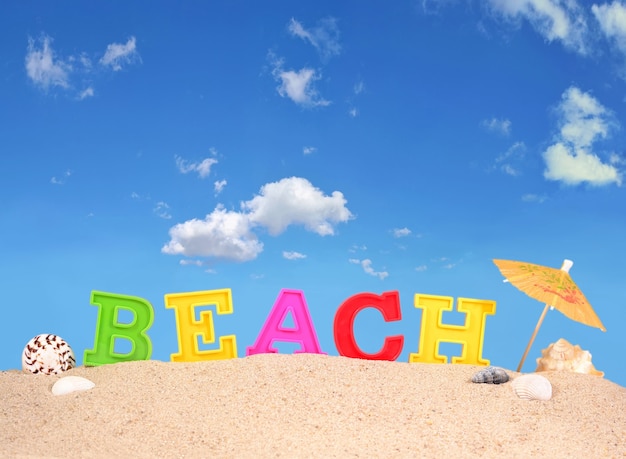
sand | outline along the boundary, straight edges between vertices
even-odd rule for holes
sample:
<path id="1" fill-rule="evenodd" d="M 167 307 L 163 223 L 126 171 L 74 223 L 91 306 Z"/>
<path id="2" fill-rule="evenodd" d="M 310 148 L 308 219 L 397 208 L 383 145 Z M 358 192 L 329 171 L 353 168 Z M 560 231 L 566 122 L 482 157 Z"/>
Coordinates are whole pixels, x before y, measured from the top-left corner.
<path id="1" fill-rule="evenodd" d="M 372 361 L 312 354 L 268 354 L 230 360 L 190 363 L 140 361 L 93 367 L 78 367 L 59 376 L 32 375 L 16 370 L 0 372 L 0 456 L 5 457 L 169 457 L 201 457 L 224 458 L 269 457 L 297 458 L 406 457 L 434 458 L 449 457 L 550 457 L 626 457 L 626 388 L 600 377 L 566 372 L 543 372 L 553 385 L 553 397 L 550 401 L 524 400 L 515 396 L 510 382 L 499 385 L 471 383 L 471 376 L 482 367 L 466 365 L 411 364 L 398 362 Z M 58 378 L 69 375 L 84 376 L 97 385 L 91 390 L 60 396 L 51 395 L 51 387 Z M 507 370 L 512 379 L 520 374 Z"/>

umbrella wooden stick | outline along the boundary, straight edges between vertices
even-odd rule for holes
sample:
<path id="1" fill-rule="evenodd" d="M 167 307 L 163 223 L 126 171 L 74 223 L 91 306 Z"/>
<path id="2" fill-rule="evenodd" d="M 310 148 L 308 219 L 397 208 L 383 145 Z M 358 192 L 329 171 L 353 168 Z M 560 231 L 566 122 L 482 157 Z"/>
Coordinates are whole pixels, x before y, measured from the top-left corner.
<path id="1" fill-rule="evenodd" d="M 548 311 L 551 306 L 548 304 L 546 304 L 536 326 L 528 344 L 523 355 L 519 364 L 516 371 L 520 372 L 536 336 Z M 573 266 L 573 261 L 565 259 L 560 269 L 568 274 L 570 268 Z"/>
<path id="2" fill-rule="evenodd" d="M 541 315 L 539 319 L 532 335 L 519 364 L 516 371 L 519 372 L 521 371 L 523 364 L 528 354 L 541 325 L 547 313 L 550 306 L 546 304 Z"/>

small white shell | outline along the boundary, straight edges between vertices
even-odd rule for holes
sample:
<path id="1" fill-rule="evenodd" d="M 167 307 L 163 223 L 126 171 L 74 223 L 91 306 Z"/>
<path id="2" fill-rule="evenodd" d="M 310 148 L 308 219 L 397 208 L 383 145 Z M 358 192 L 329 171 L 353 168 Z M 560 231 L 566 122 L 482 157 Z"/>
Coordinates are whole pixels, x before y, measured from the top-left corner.
<path id="1" fill-rule="evenodd" d="M 525 374 L 527 375 L 522 375 L 514 379 L 511 384 L 514 392 L 519 398 L 529 400 L 537 400 L 546 401 L 551 399 L 552 395 L 552 387 L 550 381 L 543 376 L 536 374 Z"/>
<path id="2" fill-rule="evenodd" d="M 85 378 L 76 376 L 67 376 L 63 377 L 56 381 L 52 388 L 52 395 L 63 395 L 78 391 L 83 391 L 91 389 L 95 387 L 95 383 Z"/>

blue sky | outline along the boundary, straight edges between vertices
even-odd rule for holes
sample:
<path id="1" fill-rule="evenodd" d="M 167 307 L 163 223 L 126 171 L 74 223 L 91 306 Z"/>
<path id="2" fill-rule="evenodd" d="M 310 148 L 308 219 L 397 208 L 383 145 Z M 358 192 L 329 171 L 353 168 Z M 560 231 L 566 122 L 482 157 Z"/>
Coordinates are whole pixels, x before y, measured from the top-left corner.
<path id="1" fill-rule="evenodd" d="M 623 364 L 625 313 L 626 195 L 623 185 L 626 163 L 624 125 L 626 93 L 626 3 L 542 0 L 426 1 L 384 2 L 221 2 L 121 2 L 100 4 L 32 2 L 3 5 L 0 17 L 0 114 L 2 233 L 4 242 L 0 264 L 4 302 L 1 330 L 8 346 L 0 357 L 0 369 L 20 368 L 22 347 L 37 333 L 56 333 L 70 342 L 81 364 L 84 350 L 93 347 L 97 309 L 89 304 L 92 289 L 148 299 L 155 311 L 152 358 L 167 361 L 177 348 L 174 313 L 163 306 L 165 293 L 232 288 L 234 315 L 215 317 L 216 335 L 236 334 L 240 357 L 253 344 L 281 288 L 303 290 L 323 351 L 336 356 L 332 327 L 335 311 L 344 300 L 359 292 L 400 291 L 403 320 L 386 324 L 374 309 L 359 314 L 354 328 L 358 344 L 367 352 L 377 351 L 386 335 L 404 334 L 403 362 L 417 350 L 421 312 L 413 306 L 414 293 L 496 300 L 496 314 L 487 318 L 483 355 L 494 364 L 515 370 L 543 306 L 504 282 L 492 259 L 515 259 L 559 268 L 565 257 L 575 262 L 570 272 L 607 328 L 606 332 L 573 322 L 554 310 L 549 313 L 523 369 L 532 372 L 541 349 L 562 337 L 592 352 L 594 365 L 610 380 L 626 386 Z M 280 352 L 293 352 L 294 346 L 278 342 Z M 445 319 L 457 323 L 463 316 L 450 312 Z"/>

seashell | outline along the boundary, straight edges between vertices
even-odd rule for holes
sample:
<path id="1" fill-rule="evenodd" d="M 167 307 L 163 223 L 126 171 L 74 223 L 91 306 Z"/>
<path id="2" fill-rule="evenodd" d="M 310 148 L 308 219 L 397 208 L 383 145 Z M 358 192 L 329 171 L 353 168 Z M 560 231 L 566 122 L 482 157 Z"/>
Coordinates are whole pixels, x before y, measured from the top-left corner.
<path id="1" fill-rule="evenodd" d="M 546 401 L 551 399 L 552 395 L 552 386 L 548 379 L 538 374 L 526 374 L 515 378 L 512 382 L 512 389 L 519 398 L 529 400 L 537 400 Z"/>
<path id="2" fill-rule="evenodd" d="M 498 384 L 505 383 L 509 380 L 509 376 L 504 369 L 497 367 L 492 366 L 488 366 L 474 374 L 471 380 L 474 383 L 481 383 Z"/>
<path id="3" fill-rule="evenodd" d="M 49 334 L 40 334 L 31 339 L 26 345 L 23 351 L 22 358 L 22 370 L 37 374 L 57 374 L 70 369 L 74 367 L 76 362 L 73 351 L 67 342 L 57 335 Z"/>
<path id="4" fill-rule="evenodd" d="M 567 371 L 594 375 L 603 377 L 604 373 L 595 369 L 591 361 L 592 355 L 587 351 L 581 349 L 579 345 L 573 345 L 561 337 L 558 341 L 549 345 L 546 349 L 542 350 L 542 357 L 537 359 L 537 367 L 535 371 Z"/>
<path id="5" fill-rule="evenodd" d="M 63 395 L 78 391 L 83 391 L 91 389 L 95 387 L 95 383 L 85 378 L 76 376 L 67 376 L 61 378 L 55 382 L 51 389 L 53 395 Z"/>

